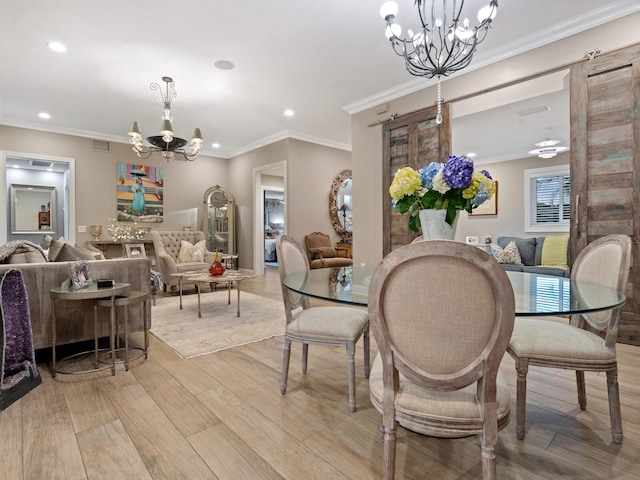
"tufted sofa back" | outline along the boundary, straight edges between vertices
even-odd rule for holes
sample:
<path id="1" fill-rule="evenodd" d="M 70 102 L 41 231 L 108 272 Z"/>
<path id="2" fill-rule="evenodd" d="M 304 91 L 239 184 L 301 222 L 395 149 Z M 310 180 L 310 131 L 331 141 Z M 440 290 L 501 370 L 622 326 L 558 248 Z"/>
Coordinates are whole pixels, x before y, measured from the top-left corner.
<path id="1" fill-rule="evenodd" d="M 203 231 L 190 232 L 184 231 L 150 231 L 154 244 L 154 251 L 159 252 L 164 251 L 172 257 L 176 262 L 180 251 L 180 249 L 182 240 L 187 241 L 194 244 L 205 239 Z"/>

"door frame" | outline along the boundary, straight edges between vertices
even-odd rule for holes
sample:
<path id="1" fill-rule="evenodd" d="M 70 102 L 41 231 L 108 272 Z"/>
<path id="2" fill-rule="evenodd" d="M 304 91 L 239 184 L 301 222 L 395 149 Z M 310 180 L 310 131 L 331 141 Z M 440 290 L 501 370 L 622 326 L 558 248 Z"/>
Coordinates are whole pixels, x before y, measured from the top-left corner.
<path id="1" fill-rule="evenodd" d="M 21 152 L 5 151 L 0 151 L 0 189 L 5 195 L 8 194 L 7 179 L 6 171 L 7 167 L 7 159 L 14 158 L 32 160 L 48 161 L 67 164 L 64 181 L 63 224 L 63 236 L 71 243 L 75 243 L 76 224 L 75 179 L 75 158 L 67 157 L 61 157 Z M 0 244 L 4 244 L 7 242 L 8 208 L 0 209 Z"/>
<path id="2" fill-rule="evenodd" d="M 253 269 L 256 275 L 264 275 L 264 196 L 263 192 L 265 188 L 262 183 L 262 175 L 273 169 L 278 168 L 284 169 L 284 174 L 283 178 L 284 186 L 284 224 L 285 232 L 288 232 L 287 183 L 287 161 L 285 160 L 258 167 L 253 169 L 253 192 L 254 214 L 253 223 L 254 227 L 253 240 Z M 274 189 L 272 187 L 265 189 Z"/>

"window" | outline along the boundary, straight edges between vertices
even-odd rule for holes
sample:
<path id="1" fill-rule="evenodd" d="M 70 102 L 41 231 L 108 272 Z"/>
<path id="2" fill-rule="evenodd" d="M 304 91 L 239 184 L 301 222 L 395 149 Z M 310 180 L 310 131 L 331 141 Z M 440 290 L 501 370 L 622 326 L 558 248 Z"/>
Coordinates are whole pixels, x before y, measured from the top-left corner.
<path id="1" fill-rule="evenodd" d="M 568 164 L 559 166 L 525 170 L 525 232 L 568 232 L 570 227 L 570 214 L 571 180 Z"/>

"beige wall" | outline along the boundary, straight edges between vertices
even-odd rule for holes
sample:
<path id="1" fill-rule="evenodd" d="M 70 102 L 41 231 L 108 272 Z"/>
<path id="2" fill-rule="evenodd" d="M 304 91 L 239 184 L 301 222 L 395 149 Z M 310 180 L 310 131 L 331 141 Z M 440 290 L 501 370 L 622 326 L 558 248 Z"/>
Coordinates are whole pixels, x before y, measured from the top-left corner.
<path id="1" fill-rule="evenodd" d="M 92 150 L 92 139 L 4 126 L 0 126 L 0 150 L 30 154 L 48 155 L 75 158 L 75 191 L 76 195 L 75 216 L 75 226 L 87 226 L 86 233 L 76 233 L 76 243 L 82 244 L 91 239 L 88 226 L 95 224 L 103 224 L 103 239 L 109 239 L 106 229 L 109 224 L 109 219 L 116 216 L 116 167 L 118 163 L 135 163 L 164 168 L 164 222 L 155 224 L 144 224 L 156 230 L 167 230 L 180 229 L 187 225 L 200 229 L 202 225 L 203 195 L 207 188 L 216 184 L 224 185 L 228 183 L 228 164 L 226 160 L 202 155 L 194 162 L 165 161 L 163 157 L 156 154 L 145 160 L 139 159 L 127 144 L 110 142 L 111 151 L 107 152 Z M 3 184 L 2 199 L 7 199 Z"/>
<path id="2" fill-rule="evenodd" d="M 551 69 L 581 60 L 586 51 L 599 47 L 604 53 L 640 41 L 640 12 L 571 37 L 500 62 L 444 81 L 442 87 L 445 98 L 454 99 Z M 360 208 L 354 224 L 354 263 L 378 264 L 382 257 L 382 201 L 388 201 L 388 197 L 383 198 L 382 173 L 382 126 L 367 127 L 377 121 L 376 108 L 371 108 L 352 116 L 351 122 L 352 134 L 352 154 L 354 185 L 354 204 L 366 206 L 366 213 Z M 436 97 L 436 86 L 390 101 L 386 118 L 393 113 L 401 115 L 433 105 Z M 515 231 L 519 226 L 505 223 L 490 225 L 491 231 Z M 500 205 L 513 200 L 506 193 L 501 198 Z M 463 240 L 464 227 L 455 238 Z"/>

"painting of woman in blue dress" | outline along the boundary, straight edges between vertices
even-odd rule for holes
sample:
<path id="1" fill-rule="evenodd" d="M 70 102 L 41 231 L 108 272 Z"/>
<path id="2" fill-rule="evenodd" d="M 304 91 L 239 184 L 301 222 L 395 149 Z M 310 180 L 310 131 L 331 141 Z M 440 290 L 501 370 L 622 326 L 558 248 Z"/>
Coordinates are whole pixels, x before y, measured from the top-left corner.
<path id="1" fill-rule="evenodd" d="M 117 216 L 116 221 L 121 222 L 135 222 L 150 223 L 163 221 L 164 176 L 162 168 L 144 165 L 134 164 L 118 163 L 116 184 Z"/>
<path id="2" fill-rule="evenodd" d="M 130 189 L 133 193 L 133 199 L 131 208 L 133 215 L 140 215 L 144 214 L 145 206 L 145 197 L 144 199 L 145 191 L 144 186 L 140 177 L 136 177 L 135 182 Z"/>

